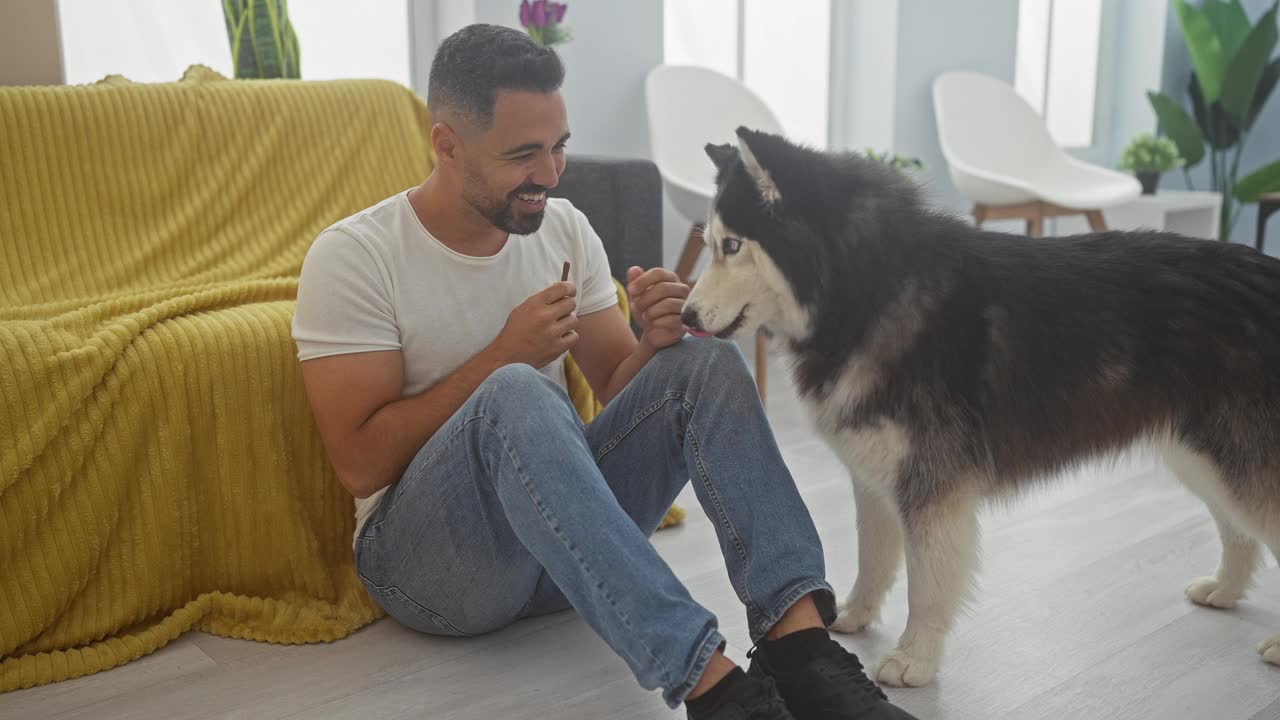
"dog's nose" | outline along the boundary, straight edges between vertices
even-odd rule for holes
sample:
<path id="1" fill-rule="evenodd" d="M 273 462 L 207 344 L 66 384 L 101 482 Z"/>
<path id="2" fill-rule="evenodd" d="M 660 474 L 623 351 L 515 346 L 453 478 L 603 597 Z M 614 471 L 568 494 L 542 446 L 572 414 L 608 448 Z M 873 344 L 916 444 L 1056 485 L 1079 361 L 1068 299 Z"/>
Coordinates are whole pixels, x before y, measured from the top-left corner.
<path id="1" fill-rule="evenodd" d="M 687 327 L 696 330 L 701 329 L 699 317 L 695 308 L 687 307 L 683 309 L 681 316 L 682 323 Z"/>

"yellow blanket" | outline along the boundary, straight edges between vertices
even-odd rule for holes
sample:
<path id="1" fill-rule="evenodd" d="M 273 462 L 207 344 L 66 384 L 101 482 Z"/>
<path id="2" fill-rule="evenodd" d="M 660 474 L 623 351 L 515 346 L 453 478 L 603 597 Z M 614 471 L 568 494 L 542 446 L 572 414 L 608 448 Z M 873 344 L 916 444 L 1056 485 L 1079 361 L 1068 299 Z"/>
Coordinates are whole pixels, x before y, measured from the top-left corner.
<path id="1" fill-rule="evenodd" d="M 352 501 L 333 477 L 308 410 L 289 329 L 301 260 L 318 232 L 332 222 L 419 182 L 432 168 L 426 107 L 406 88 L 379 81 L 233 81 L 196 66 L 178 83 L 141 85 L 113 77 L 90 87 L 0 88 L 0 534 L 0 693 L 103 670 L 144 655 L 189 629 L 263 641 L 293 643 L 335 640 L 381 616 L 354 574 L 350 538 L 354 523 Z M 580 410 L 588 420 L 597 407 L 580 375 L 569 379 Z"/>

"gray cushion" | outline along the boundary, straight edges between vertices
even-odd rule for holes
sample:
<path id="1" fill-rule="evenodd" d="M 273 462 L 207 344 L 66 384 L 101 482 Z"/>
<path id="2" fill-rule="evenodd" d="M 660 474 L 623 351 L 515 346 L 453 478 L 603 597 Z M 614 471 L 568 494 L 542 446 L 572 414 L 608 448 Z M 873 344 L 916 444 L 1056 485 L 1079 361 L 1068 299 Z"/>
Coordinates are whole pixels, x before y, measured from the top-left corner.
<path id="1" fill-rule="evenodd" d="M 663 264 L 662 217 L 662 184 L 656 165 L 645 159 L 615 158 L 587 155 L 570 155 L 557 187 L 550 192 L 550 196 L 566 198 L 585 214 L 594 229 L 601 238 L 609 259 L 611 274 L 625 285 L 626 269 L 633 265 L 648 269 Z"/>

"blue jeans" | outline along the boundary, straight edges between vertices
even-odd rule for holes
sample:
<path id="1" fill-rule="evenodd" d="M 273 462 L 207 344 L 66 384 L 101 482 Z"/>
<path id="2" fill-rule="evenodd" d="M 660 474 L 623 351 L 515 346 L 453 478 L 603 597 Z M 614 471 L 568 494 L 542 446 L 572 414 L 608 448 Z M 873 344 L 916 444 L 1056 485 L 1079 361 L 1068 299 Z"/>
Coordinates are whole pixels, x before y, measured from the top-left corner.
<path id="1" fill-rule="evenodd" d="M 677 707 L 696 683 L 714 651 L 723 644 L 715 616 L 694 600 L 648 540 L 683 486 L 692 479 L 699 503 L 713 522 L 734 589 L 745 606 L 752 640 L 759 640 L 793 603 L 811 592 L 827 625 L 835 619 L 834 593 L 825 579 L 823 552 L 814 524 L 780 455 L 738 346 L 725 341 L 687 339 L 656 354 L 595 421 L 584 427 L 562 388 L 525 364 L 497 370 L 423 447 L 364 527 L 356 545 L 356 568 L 375 601 L 399 622 L 426 633 L 464 637 L 494 631 L 522 618 L 573 608 L 628 665 L 644 689 L 661 688 L 669 706 Z"/>

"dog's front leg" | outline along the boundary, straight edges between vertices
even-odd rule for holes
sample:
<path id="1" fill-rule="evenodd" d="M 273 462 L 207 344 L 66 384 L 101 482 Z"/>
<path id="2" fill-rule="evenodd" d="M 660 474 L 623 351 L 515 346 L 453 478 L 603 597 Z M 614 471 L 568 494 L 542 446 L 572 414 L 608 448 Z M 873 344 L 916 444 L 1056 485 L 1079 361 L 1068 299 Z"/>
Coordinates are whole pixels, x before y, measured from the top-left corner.
<path id="1" fill-rule="evenodd" d="M 920 507 L 904 506 L 902 512 L 906 550 L 909 614 L 907 624 L 896 649 L 881 661 L 876 674 L 880 683 L 891 686 L 922 686 L 930 683 L 937 672 L 945 638 L 951 629 L 955 615 L 970 591 L 977 563 L 978 541 L 976 498 L 952 495 Z"/>
<path id="2" fill-rule="evenodd" d="M 884 598 L 893 585 L 902 557 L 903 542 L 901 525 L 896 508 L 882 490 L 868 486 L 865 482 L 854 481 L 858 538 L 858 565 L 856 581 L 832 626 L 833 631 L 856 634 L 878 619 Z"/>

